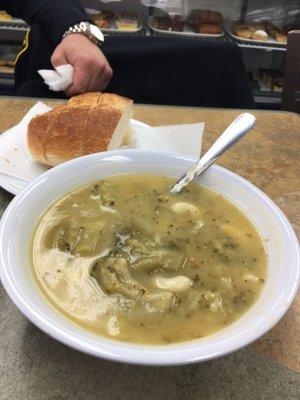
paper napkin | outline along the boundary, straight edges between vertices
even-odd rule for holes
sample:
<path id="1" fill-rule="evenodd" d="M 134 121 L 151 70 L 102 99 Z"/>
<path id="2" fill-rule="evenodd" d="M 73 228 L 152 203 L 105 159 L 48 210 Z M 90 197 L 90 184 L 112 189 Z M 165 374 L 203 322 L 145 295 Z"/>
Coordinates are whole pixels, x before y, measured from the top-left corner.
<path id="1" fill-rule="evenodd" d="M 73 66 L 69 64 L 64 64 L 66 65 L 61 65 L 57 67 L 53 70 L 42 69 L 38 71 L 45 83 L 49 88 L 50 90 L 55 91 L 62 91 L 72 84 L 73 80 Z"/>

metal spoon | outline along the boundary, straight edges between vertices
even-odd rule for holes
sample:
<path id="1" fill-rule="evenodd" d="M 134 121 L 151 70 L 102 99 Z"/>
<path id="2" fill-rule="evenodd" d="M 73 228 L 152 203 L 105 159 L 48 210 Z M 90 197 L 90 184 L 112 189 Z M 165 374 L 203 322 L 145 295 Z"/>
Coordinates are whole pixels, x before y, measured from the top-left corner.
<path id="1" fill-rule="evenodd" d="M 216 141 L 206 153 L 200 158 L 198 162 L 188 169 L 188 171 L 171 187 L 170 192 L 173 193 L 179 193 L 186 186 L 196 177 L 204 171 L 212 164 L 228 149 L 244 136 L 255 124 L 256 120 L 255 116 L 249 113 L 244 113 L 239 115 L 223 133 Z"/>

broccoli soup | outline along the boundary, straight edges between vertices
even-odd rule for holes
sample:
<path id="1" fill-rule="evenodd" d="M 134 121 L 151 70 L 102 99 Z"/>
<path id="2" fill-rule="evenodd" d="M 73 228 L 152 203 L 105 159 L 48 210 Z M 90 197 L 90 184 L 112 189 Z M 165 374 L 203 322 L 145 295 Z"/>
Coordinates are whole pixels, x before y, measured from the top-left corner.
<path id="1" fill-rule="evenodd" d="M 266 274 L 267 260 L 262 240 L 252 223 L 238 208 L 223 197 L 195 183 L 190 185 L 180 194 L 170 194 L 168 190 L 175 178 L 150 175 L 120 175 L 110 177 L 70 193 L 48 209 L 41 219 L 35 233 L 32 249 L 34 275 L 42 291 L 54 307 L 75 323 L 100 335 L 125 341 L 149 344 L 164 344 L 191 340 L 211 334 L 229 325 L 243 314 L 253 305 L 262 289 Z"/>

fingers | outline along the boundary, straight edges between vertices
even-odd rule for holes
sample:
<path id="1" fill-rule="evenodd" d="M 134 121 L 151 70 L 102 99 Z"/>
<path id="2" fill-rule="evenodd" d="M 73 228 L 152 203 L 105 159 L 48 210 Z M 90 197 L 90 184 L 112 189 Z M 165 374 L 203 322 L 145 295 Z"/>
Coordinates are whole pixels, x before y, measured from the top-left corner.
<path id="1" fill-rule="evenodd" d="M 104 64 L 105 65 L 95 67 L 92 80 L 91 79 L 89 90 L 91 91 L 95 91 L 99 90 L 100 91 L 104 91 L 111 79 L 113 74 L 112 70 L 108 63 Z"/>
<path id="2" fill-rule="evenodd" d="M 97 91 L 103 91 L 107 86 L 112 76 L 112 70 L 107 61 L 106 62 L 102 61 L 95 62 L 95 60 L 91 60 L 85 57 L 81 57 L 74 63 L 74 67 L 73 84 L 69 86 L 65 92 L 68 96 L 72 96 L 86 92 Z"/>
<path id="3" fill-rule="evenodd" d="M 88 88 L 92 79 L 91 71 L 90 69 L 89 60 L 84 57 L 79 57 L 76 61 L 73 66 L 74 67 L 73 78 L 73 83 L 68 87 L 66 91 L 65 91 L 68 96 L 72 96 L 76 94 L 80 94 L 88 91 Z"/>
<path id="4" fill-rule="evenodd" d="M 65 53 L 61 47 L 59 46 L 58 46 L 53 53 L 51 57 L 51 63 L 54 68 L 58 66 L 63 65 L 68 63 Z"/>

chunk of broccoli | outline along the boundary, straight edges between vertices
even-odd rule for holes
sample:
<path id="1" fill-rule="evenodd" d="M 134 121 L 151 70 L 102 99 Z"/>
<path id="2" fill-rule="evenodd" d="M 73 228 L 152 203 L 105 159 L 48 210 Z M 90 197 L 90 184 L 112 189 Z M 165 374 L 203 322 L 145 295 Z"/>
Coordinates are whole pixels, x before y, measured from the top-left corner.
<path id="1" fill-rule="evenodd" d="M 82 236 L 84 231 L 83 226 L 79 227 L 71 223 L 67 223 L 59 226 L 55 231 L 53 237 L 52 243 L 53 247 L 57 247 L 60 251 L 71 252 L 75 249 L 79 242 Z"/>
<path id="2" fill-rule="evenodd" d="M 115 193 L 111 186 L 106 182 L 104 181 L 100 181 L 99 183 L 94 185 L 92 191 L 92 198 L 99 198 L 103 206 L 113 206 L 115 203 Z"/>

